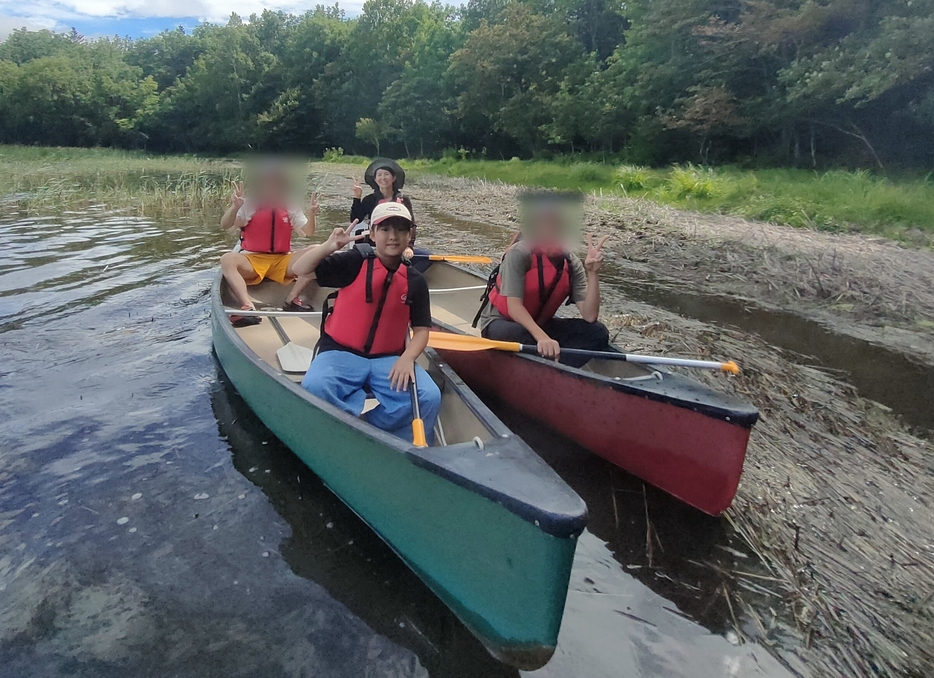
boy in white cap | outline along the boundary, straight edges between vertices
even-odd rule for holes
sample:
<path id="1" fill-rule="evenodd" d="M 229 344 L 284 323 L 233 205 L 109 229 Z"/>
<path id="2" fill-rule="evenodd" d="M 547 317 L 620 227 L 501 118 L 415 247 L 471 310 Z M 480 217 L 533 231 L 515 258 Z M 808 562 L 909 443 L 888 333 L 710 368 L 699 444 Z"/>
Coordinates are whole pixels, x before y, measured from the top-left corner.
<path id="1" fill-rule="evenodd" d="M 301 384 L 304 389 L 355 416 L 362 414 L 367 388 L 380 403 L 365 415 L 369 423 L 403 438 L 411 437 L 413 410 L 408 389 L 417 372 L 418 400 L 429 444 L 441 402 L 440 391 L 428 374 L 414 362 L 427 346 L 429 330 L 432 324 L 428 285 L 423 276 L 405 261 L 403 255 L 409 244 L 412 219 L 409 210 L 402 203 L 386 202 L 375 207 L 370 218 L 372 246 L 362 245 L 341 253 L 345 245 L 361 240 L 366 234 L 352 235 L 353 224 L 347 229 L 335 228 L 327 241 L 303 254 L 292 266 L 297 275 L 315 275 L 320 286 L 339 288 L 322 319 L 318 352 Z"/>

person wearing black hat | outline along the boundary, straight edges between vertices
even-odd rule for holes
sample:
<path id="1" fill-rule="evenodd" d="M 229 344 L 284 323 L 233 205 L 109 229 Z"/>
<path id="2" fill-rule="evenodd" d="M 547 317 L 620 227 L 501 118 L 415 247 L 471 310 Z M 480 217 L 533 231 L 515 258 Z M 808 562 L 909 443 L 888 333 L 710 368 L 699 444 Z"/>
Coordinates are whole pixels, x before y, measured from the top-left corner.
<path id="1" fill-rule="evenodd" d="M 362 188 L 359 181 L 355 182 L 353 190 L 353 201 L 350 213 L 350 221 L 368 222 L 373 209 L 380 203 L 392 201 L 402 203 L 412 215 L 413 214 L 411 202 L 401 191 L 405 181 L 405 172 L 394 160 L 383 158 L 377 158 L 366 169 L 364 177 L 366 183 L 374 189 L 372 194 L 362 198 Z M 416 226 L 413 219 L 409 246 L 413 247 L 416 237 Z"/>

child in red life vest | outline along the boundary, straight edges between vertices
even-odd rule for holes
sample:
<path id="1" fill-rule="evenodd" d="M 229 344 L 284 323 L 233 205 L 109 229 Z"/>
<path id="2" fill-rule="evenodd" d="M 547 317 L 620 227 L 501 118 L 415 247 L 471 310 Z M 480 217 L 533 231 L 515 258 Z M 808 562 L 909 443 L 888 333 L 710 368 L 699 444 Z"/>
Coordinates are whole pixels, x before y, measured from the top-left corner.
<path id="1" fill-rule="evenodd" d="M 221 257 L 221 266 L 225 279 L 244 310 L 254 309 L 247 290 L 247 285 L 256 285 L 267 277 L 282 284 L 296 278 L 283 309 L 291 311 L 312 311 L 311 307 L 301 301 L 297 295 L 312 281 L 311 277 L 297 277 L 292 267 L 293 260 L 301 253 L 291 254 L 291 235 L 314 235 L 318 205 L 314 196 L 306 212 L 288 207 L 288 178 L 284 167 L 270 163 L 258 171 L 258 197 L 256 202 L 244 199 L 242 184 L 235 184 L 230 207 L 222 217 L 221 227 L 225 230 L 239 229 L 241 252 L 228 252 Z M 235 327 L 260 323 L 262 318 L 247 316 L 230 316 Z"/>
<path id="2" fill-rule="evenodd" d="M 377 206 L 372 213 L 370 234 L 375 246 L 359 246 L 344 252 L 339 251 L 349 243 L 361 240 L 363 235 L 351 235 L 353 223 L 349 229 L 336 228 L 325 243 L 308 251 L 293 265 L 298 275 L 315 274 L 319 285 L 338 288 L 332 310 L 325 312 L 318 352 L 302 382 L 302 388 L 353 415 L 360 416 L 369 389 L 380 404 L 365 415 L 370 423 L 399 437 L 411 440 L 413 413 L 408 389 L 417 371 L 418 400 L 429 444 L 441 404 L 440 390 L 429 375 L 414 362 L 425 348 L 432 323 L 427 281 L 404 261 L 403 254 L 409 243 L 411 215 L 401 203 L 387 202 Z M 414 334 L 407 345 L 410 325 Z"/>
<path id="3" fill-rule="evenodd" d="M 603 237 L 594 245 L 592 235 L 588 242 L 588 251 L 584 261 L 571 251 L 568 242 L 571 231 L 568 213 L 575 210 L 581 198 L 557 194 L 547 194 L 527 198 L 523 206 L 523 238 L 514 243 L 507 251 L 478 316 L 482 336 L 490 339 L 537 345 L 540 355 L 577 367 L 581 366 L 588 360 L 569 356 L 561 356 L 561 347 L 592 350 L 607 350 L 609 341 L 608 329 L 598 321 L 600 294 L 598 273 L 603 259 L 602 249 L 607 237 Z M 578 307 L 582 318 L 556 318 L 555 313 L 568 301 Z"/>

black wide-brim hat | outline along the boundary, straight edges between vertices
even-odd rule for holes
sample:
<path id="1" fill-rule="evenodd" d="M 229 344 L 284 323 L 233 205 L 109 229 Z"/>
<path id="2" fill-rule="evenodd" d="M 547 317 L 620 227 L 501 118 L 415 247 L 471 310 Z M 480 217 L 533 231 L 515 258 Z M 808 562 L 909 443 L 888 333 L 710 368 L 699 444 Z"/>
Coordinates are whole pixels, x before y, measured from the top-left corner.
<path id="1" fill-rule="evenodd" d="M 396 161 L 388 158 L 377 158 L 367 167 L 364 177 L 366 183 L 375 190 L 380 190 L 375 180 L 375 174 L 378 169 L 387 169 L 395 176 L 395 190 L 401 190 L 405 181 L 405 172 Z"/>

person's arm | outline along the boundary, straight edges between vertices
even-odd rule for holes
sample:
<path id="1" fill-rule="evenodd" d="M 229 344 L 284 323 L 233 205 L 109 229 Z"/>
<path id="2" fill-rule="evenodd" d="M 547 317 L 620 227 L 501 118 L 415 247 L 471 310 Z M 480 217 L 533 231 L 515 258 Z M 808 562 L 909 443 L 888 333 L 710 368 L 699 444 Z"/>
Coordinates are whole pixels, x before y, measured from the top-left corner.
<path id="1" fill-rule="evenodd" d="M 560 347 L 557 341 L 550 338 L 548 334 L 537 324 L 523 304 L 523 299 L 509 296 L 507 300 L 507 309 L 510 319 L 518 323 L 530 333 L 537 343 L 537 349 L 542 357 L 557 359 L 560 353 Z"/>
<path id="2" fill-rule="evenodd" d="M 409 382 L 414 379 L 415 361 L 428 345 L 429 333 L 432 324 L 429 291 L 427 283 L 417 272 L 410 271 L 410 275 L 418 275 L 416 279 L 410 281 L 410 320 L 413 334 L 406 349 L 393 365 L 389 375 L 390 384 L 393 389 L 403 391 L 408 389 Z"/>
<path id="3" fill-rule="evenodd" d="M 510 320 L 518 323 L 531 334 L 537 345 L 540 355 L 551 358 L 557 358 L 559 353 L 558 343 L 550 338 L 547 334 L 534 320 L 523 304 L 526 276 L 531 266 L 531 254 L 520 244 L 508 249 L 500 266 L 501 294 L 506 297 L 507 311 Z"/>
<path id="4" fill-rule="evenodd" d="M 220 223 L 221 228 L 225 231 L 229 231 L 235 224 L 236 216 L 240 207 L 234 203 L 231 204 L 222 216 Z"/>
<path id="5" fill-rule="evenodd" d="M 355 236 L 350 233 L 357 222 L 353 222 L 346 230 L 337 226 L 325 242 L 307 251 L 292 264 L 293 272 L 298 276 L 309 275 L 314 272 L 322 261 L 331 255 L 336 253 L 349 243 L 360 240 L 364 234 Z"/>
<path id="6" fill-rule="evenodd" d="M 316 219 L 320 209 L 318 201 L 317 194 L 313 193 L 311 199 L 309 206 L 304 213 L 307 220 L 307 222 L 301 231 L 307 236 L 313 236 L 316 230 Z"/>
<path id="7" fill-rule="evenodd" d="M 317 196 L 313 194 L 308 207 L 303 211 L 298 209 L 290 210 L 290 217 L 292 221 L 293 231 L 296 235 L 313 236 L 316 229 L 316 218 L 319 208 Z"/>
<path id="8" fill-rule="evenodd" d="M 588 249 L 586 258 L 583 265 L 586 275 L 586 293 L 583 300 L 577 302 L 577 306 L 583 319 L 589 322 L 596 322 L 599 316 L 601 298 L 600 293 L 598 272 L 603 262 L 602 248 L 608 236 L 602 237 L 594 247 L 592 234 L 588 239 Z"/>
<path id="9" fill-rule="evenodd" d="M 245 201 L 242 183 L 234 182 L 231 198 L 231 204 L 225 212 L 219 224 L 223 230 L 228 231 L 237 225 L 241 229 L 246 225 L 246 221 L 238 222 L 238 213 L 243 206 Z"/>

